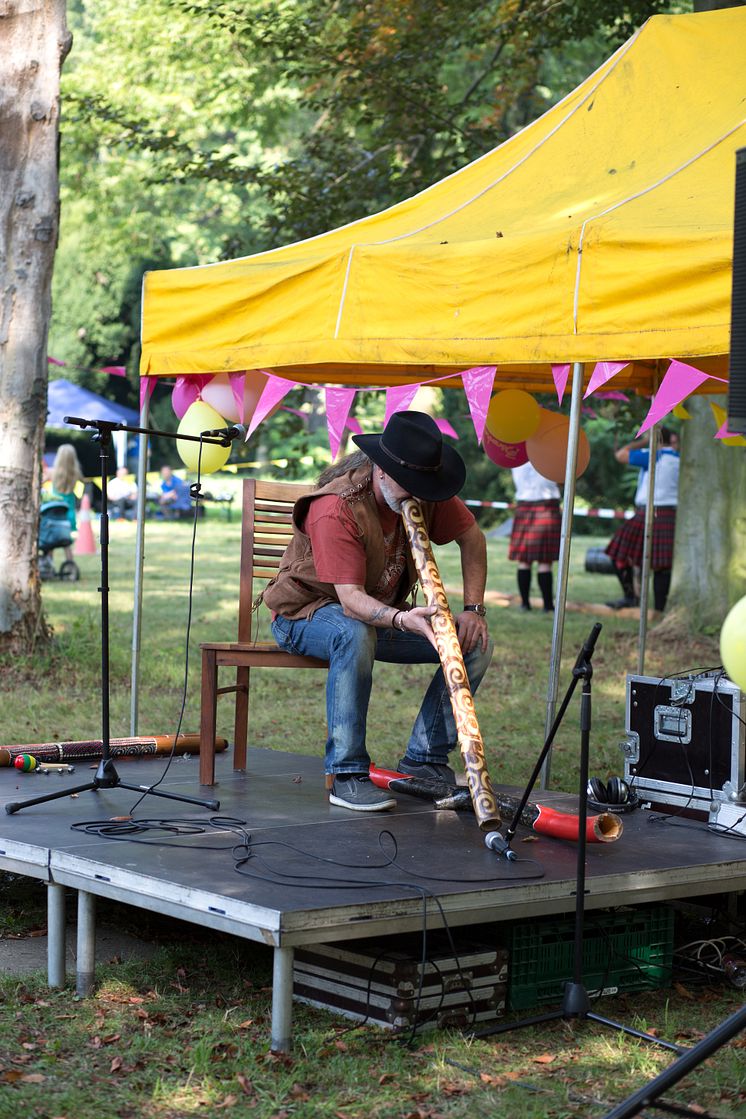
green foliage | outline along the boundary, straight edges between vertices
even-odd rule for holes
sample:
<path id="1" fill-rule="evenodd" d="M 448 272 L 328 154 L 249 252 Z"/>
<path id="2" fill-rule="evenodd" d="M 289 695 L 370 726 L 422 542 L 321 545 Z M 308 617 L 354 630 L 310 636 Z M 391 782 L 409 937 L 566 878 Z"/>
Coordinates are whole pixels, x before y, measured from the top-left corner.
<path id="1" fill-rule="evenodd" d="M 146 266 L 164 268 L 229 258 L 312 235 L 384 208 L 422 189 L 495 146 L 569 91 L 647 16 L 670 6 L 663 0 L 633 0 L 622 5 L 606 0 L 558 4 L 545 0 L 250 0 L 71 0 L 68 17 L 75 44 L 63 71 L 61 147 L 62 224 L 54 286 L 53 353 L 77 365 L 125 364 L 135 377 L 140 279 Z"/>

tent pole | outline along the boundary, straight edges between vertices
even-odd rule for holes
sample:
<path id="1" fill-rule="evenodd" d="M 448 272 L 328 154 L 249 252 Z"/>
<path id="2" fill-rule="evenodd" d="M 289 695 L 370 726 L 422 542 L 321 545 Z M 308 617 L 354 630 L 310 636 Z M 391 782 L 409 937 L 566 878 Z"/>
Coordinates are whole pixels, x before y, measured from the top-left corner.
<path id="1" fill-rule="evenodd" d="M 559 687 L 560 663 L 562 651 L 565 614 L 576 484 L 577 461 L 584 374 L 584 363 L 576 362 L 573 366 L 572 390 L 561 529 L 560 551 L 558 565 L 549 677 L 546 709 L 545 738 L 549 736 L 554 723 Z M 549 752 L 542 766 L 540 777 L 540 788 L 547 789 L 550 777 L 551 752 Z"/>
<path id="2" fill-rule="evenodd" d="M 655 515 L 654 498 L 657 444 L 657 426 L 650 427 L 648 444 L 649 456 L 649 463 L 647 485 L 647 501 L 645 517 L 643 555 L 640 579 L 640 611 L 637 674 L 643 676 L 646 646 L 649 591 L 649 580 L 652 551 L 653 528 Z"/>
<path id="3" fill-rule="evenodd" d="M 146 507 L 147 479 L 148 436 L 140 433 L 138 441 L 137 498 L 136 542 L 132 643 L 130 735 L 135 737 L 138 733 L 139 671 L 142 619 L 145 518 Z M 149 412 L 149 401 L 146 393 L 141 410 L 139 426 L 144 428 L 148 426 Z"/>

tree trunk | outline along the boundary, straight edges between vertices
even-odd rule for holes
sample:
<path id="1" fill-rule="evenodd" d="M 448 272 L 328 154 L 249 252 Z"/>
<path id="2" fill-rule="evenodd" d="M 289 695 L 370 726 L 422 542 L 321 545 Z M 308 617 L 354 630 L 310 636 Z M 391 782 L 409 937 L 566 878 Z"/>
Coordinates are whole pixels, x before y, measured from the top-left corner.
<path id="1" fill-rule="evenodd" d="M 686 401 L 686 407 L 693 419 L 682 424 L 682 450 L 671 604 L 673 612 L 685 618 L 693 631 L 718 633 L 729 608 L 746 593 L 746 448 L 726 446 L 714 438 L 717 427 L 710 405 L 710 400 L 726 408 L 726 397 L 695 396 Z"/>
<path id="2" fill-rule="evenodd" d="M 0 0 L 0 645 L 0 652 L 27 652 L 45 628 L 41 615 L 41 598 L 37 564 L 37 546 L 41 456 L 46 415 L 47 385 L 46 349 L 51 305 L 51 279 L 58 232 L 58 142 L 60 71 L 72 41 L 66 27 L 66 0 Z"/>

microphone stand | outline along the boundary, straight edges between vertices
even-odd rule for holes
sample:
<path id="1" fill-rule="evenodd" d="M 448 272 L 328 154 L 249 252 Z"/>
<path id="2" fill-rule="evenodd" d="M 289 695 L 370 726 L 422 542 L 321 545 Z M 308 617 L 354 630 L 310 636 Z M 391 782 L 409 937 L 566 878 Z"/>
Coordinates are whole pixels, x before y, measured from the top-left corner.
<path id="1" fill-rule="evenodd" d="M 559 1019 L 567 1020 L 574 1019 L 592 1020 L 638 1038 L 680 1053 L 684 1051 L 678 1046 L 598 1015 L 590 1010 L 591 1001 L 583 982 L 583 924 L 584 920 L 586 835 L 591 716 L 591 683 L 593 672 L 591 660 L 602 625 L 596 622 L 581 648 L 572 671 L 572 680 L 541 752 L 522 799 L 506 832 L 502 853 L 508 858 L 512 852 L 510 844 L 570 700 L 579 680 L 583 680 L 580 713 L 581 744 L 580 763 L 577 859 L 576 863 L 575 914 L 573 961 L 573 979 L 566 984 L 561 1008 L 513 1023 L 503 1024 L 473 1033 L 474 1037 L 481 1038 Z"/>
<path id="2" fill-rule="evenodd" d="M 112 760 L 110 742 L 109 610 L 108 561 L 109 529 L 107 488 L 108 458 L 112 431 L 121 430 L 150 435 L 161 435 L 175 439 L 174 433 L 160 431 L 100 420 L 88 420 L 65 415 L 65 422 L 85 428 L 96 428 L 93 440 L 99 442 L 102 486 L 100 548 L 101 556 L 101 698 L 102 722 L 102 758 L 92 780 L 82 785 L 61 789 L 55 792 L 23 801 L 6 803 L 5 809 L 9 815 L 27 807 L 86 791 L 119 788 L 201 806 L 211 810 L 219 810 L 219 801 L 201 799 L 154 789 L 147 785 L 139 785 L 125 782 L 120 779 Z M 178 435 L 179 439 L 225 446 L 231 441 L 227 435 L 214 438 L 199 436 Z"/>

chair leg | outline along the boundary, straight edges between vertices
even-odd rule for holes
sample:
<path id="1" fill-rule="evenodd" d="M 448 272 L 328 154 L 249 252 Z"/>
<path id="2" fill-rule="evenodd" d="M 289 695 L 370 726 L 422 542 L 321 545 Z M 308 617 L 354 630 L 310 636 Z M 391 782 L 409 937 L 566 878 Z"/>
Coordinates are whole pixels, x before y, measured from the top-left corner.
<path id="1" fill-rule="evenodd" d="M 217 714 L 217 671 L 216 654 L 213 650 L 202 649 L 201 702 L 200 721 L 199 781 L 201 785 L 215 785 L 216 718 Z"/>
<path id="2" fill-rule="evenodd" d="M 250 674 L 249 667 L 237 667 L 234 736 L 234 757 L 233 766 L 234 770 L 245 770 L 247 753 Z"/>

